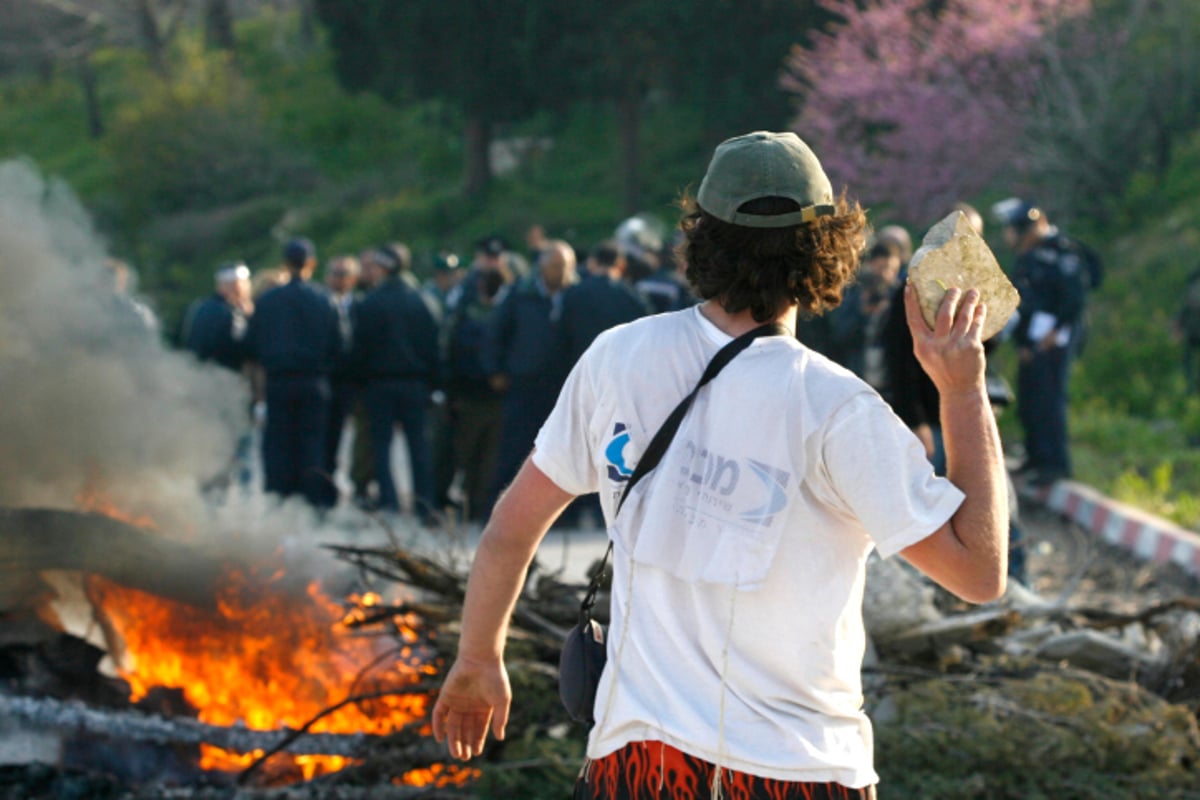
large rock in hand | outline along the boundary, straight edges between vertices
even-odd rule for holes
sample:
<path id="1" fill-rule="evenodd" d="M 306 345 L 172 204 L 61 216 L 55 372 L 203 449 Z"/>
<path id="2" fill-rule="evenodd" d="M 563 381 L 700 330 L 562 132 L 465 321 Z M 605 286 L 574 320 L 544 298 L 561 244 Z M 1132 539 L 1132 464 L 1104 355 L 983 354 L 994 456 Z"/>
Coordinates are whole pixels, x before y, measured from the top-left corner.
<path id="1" fill-rule="evenodd" d="M 925 321 L 934 328 L 937 312 L 946 293 L 950 288 L 978 289 L 987 310 L 982 336 L 985 341 L 1002 330 L 1017 308 L 1020 298 L 1017 291 L 1002 270 L 987 244 L 976 232 L 962 212 L 955 211 L 931 228 L 911 260 L 907 280 L 915 287 Z"/>

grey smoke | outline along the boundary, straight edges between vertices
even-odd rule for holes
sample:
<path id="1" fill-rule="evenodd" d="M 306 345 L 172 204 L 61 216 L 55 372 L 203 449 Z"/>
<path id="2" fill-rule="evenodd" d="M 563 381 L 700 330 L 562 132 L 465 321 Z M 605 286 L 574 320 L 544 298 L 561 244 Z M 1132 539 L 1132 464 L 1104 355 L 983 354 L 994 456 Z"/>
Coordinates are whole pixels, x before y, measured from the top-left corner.
<path id="1" fill-rule="evenodd" d="M 200 485 L 227 465 L 246 412 L 247 393 L 235 376 L 168 349 L 130 306 L 114 293 L 104 245 L 79 201 L 63 182 L 45 178 L 27 161 L 0 162 L 0 505 L 77 509 L 77 497 L 87 489 L 98 491 L 129 513 L 151 515 L 164 529 L 195 524 Z"/>
<path id="2" fill-rule="evenodd" d="M 382 543 L 387 539 L 378 523 L 346 507 L 322 522 L 299 497 L 282 502 L 252 487 L 239 487 L 219 499 L 204 495 L 203 485 L 231 466 L 238 438 L 248 426 L 248 389 L 238 376 L 166 347 L 132 308 L 115 295 L 105 247 L 83 206 L 65 183 L 42 176 L 28 161 L 0 161 L 0 507 L 80 510 L 79 498 L 85 491 L 94 491 L 132 517 L 149 517 L 163 536 L 180 539 L 217 558 L 253 563 L 282 561 L 289 576 L 303 582 L 305 575 L 341 580 L 347 569 L 319 545 L 331 542 Z M 416 535 L 415 527 L 392 520 L 393 535 Z"/>

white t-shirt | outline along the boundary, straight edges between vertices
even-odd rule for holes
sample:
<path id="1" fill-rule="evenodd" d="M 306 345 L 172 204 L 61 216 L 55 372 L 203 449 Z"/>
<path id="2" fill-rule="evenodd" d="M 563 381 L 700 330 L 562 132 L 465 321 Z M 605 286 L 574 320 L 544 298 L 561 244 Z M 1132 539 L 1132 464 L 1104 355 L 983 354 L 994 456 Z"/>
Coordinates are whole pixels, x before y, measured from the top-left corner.
<path id="1" fill-rule="evenodd" d="M 598 759 L 635 740 L 660 740 L 713 763 L 764 777 L 794 781 L 835 781 L 854 788 L 874 784 L 872 727 L 862 710 L 861 663 L 866 640 L 861 611 L 866 559 L 872 547 L 889 557 L 942 527 L 964 498 L 950 482 L 934 475 L 919 441 L 865 382 L 789 337 L 760 337 L 700 392 L 660 464 L 637 484 L 614 521 L 618 499 L 642 452 L 672 409 L 693 389 L 709 360 L 730 338 L 693 308 L 639 320 L 603 333 L 576 365 L 536 442 L 533 463 L 561 488 L 575 495 L 598 491 L 614 545 L 612 611 L 606 668 L 600 683 L 587 756 Z"/>

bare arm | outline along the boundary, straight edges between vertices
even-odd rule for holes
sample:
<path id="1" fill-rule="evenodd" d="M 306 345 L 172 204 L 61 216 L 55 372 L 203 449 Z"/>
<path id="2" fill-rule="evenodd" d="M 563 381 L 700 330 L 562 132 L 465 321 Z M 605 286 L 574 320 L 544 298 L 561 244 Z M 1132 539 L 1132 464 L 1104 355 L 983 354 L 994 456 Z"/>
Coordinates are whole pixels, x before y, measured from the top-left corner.
<path id="1" fill-rule="evenodd" d="M 498 502 L 484 530 L 468 580 L 457 660 L 447 675 L 433 712 L 433 729 L 436 740 L 446 741 L 451 757 L 468 759 L 481 753 L 489 727 L 498 740 L 504 738 L 512 692 L 503 663 L 503 653 L 510 618 L 521 591 L 530 562 L 549 527 L 574 497 L 561 489 L 528 459 L 512 484 Z"/>
<path id="2" fill-rule="evenodd" d="M 966 494 L 962 505 L 942 528 L 902 552 L 905 558 L 945 588 L 969 602 L 987 602 L 1003 595 L 1006 586 L 1008 522 L 1007 488 L 1000 439 L 986 389 L 984 373 L 985 363 L 980 334 L 985 313 L 976 290 L 950 289 L 942 303 L 934 330 L 924 322 L 914 290 L 910 287 L 905 290 L 905 311 L 914 339 L 914 352 L 940 392 L 940 412 L 947 457 L 948 478 Z"/>

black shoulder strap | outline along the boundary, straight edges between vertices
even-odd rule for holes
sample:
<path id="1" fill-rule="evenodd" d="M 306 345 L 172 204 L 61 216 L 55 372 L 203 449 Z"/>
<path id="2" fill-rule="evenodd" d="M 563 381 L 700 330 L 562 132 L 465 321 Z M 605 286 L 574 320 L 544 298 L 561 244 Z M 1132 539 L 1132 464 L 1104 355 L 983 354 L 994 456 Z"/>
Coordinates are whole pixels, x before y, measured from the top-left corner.
<path id="1" fill-rule="evenodd" d="M 700 389 L 716 377 L 726 365 L 757 338 L 772 335 L 790 335 L 788 329 L 778 322 L 758 327 L 732 340 L 720 349 L 710 361 L 695 388 L 680 402 L 663 423 L 640 458 L 632 475 L 626 484 L 618 505 L 618 513 L 633 486 L 658 465 Z"/>
<path id="2" fill-rule="evenodd" d="M 780 322 L 763 325 L 737 337 L 726 344 L 712 358 L 695 388 L 677 405 L 656 433 L 640 458 L 632 475 L 625 486 L 617 506 L 618 513 L 633 486 L 658 465 L 669 446 L 700 389 L 716 377 L 727 364 L 759 337 L 772 335 L 791 336 L 791 332 Z M 599 569 L 593 575 L 581 606 L 581 621 L 588 619 L 607 566 L 614 545 L 610 539 Z"/>

